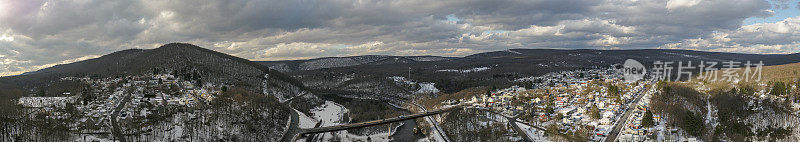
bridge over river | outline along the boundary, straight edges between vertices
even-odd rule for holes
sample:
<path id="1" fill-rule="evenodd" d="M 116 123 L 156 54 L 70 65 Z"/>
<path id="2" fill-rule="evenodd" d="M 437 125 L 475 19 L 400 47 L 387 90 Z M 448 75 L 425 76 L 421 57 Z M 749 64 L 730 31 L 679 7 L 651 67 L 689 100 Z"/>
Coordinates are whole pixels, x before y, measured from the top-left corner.
<path id="1" fill-rule="evenodd" d="M 305 129 L 300 129 L 293 139 L 293 142 L 301 137 L 305 137 L 307 135 L 311 135 L 319 133 L 331 132 L 344 130 L 363 127 L 367 127 L 385 124 L 403 121 L 406 120 L 419 118 L 451 111 L 463 108 L 468 105 L 463 104 L 434 110 L 415 114 L 407 115 L 400 116 L 391 118 L 377 120 L 365 122 L 332 126 L 315 128 Z M 515 127 L 515 131 L 517 131 L 524 135 L 526 135 L 522 137 L 526 140 L 530 141 L 529 137 L 517 127 Z M 538 129 L 543 130 L 543 128 L 532 126 L 534 128 Z M 513 123 L 517 121 L 510 121 Z M 517 124 L 511 124 L 515 126 Z M 516 119 L 514 118 L 509 118 L 510 119 Z"/>
<path id="2" fill-rule="evenodd" d="M 301 129 L 295 139 L 299 136 L 301 137 L 305 135 L 312 134 L 338 131 L 356 128 L 373 126 L 378 125 L 403 121 L 405 120 L 414 119 L 427 116 L 438 114 L 451 111 L 456 110 L 463 107 L 463 105 L 458 105 L 450 107 L 434 110 L 421 113 L 413 114 L 384 119 L 365 122 L 357 123 L 332 126 L 307 129 Z"/>

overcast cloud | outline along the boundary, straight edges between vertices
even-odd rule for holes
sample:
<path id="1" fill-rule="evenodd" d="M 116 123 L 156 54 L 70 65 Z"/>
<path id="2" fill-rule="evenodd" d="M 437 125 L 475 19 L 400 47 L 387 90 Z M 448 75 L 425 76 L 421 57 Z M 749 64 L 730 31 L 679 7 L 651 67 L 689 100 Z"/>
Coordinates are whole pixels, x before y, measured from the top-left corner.
<path id="1" fill-rule="evenodd" d="M 749 18 L 766 18 L 775 15 L 775 9 L 797 9 L 797 1 L 779 0 L 772 1 L 758 0 L 513 0 L 293 0 L 243 0 L 221 1 L 187 0 L 164 1 L 160 0 L 119 1 L 99 0 L 55 1 L 26 0 L 0 0 L 0 76 L 14 75 L 55 65 L 88 59 L 121 50 L 133 48 L 150 49 L 171 42 L 185 42 L 252 60 L 274 60 L 303 59 L 332 56 L 371 55 L 375 54 L 461 56 L 482 52 L 519 48 L 598 49 L 639 49 L 660 48 L 751 53 L 795 53 L 800 51 L 800 15 L 794 15 L 781 21 L 773 21 L 744 25 L 743 21 Z"/>

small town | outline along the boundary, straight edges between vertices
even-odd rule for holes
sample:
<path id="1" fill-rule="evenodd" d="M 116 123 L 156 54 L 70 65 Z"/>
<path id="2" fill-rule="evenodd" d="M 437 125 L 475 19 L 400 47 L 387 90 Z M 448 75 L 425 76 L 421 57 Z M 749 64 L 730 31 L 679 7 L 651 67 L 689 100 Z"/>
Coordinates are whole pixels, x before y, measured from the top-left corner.
<path id="1" fill-rule="evenodd" d="M 589 141 L 604 141 L 611 135 L 618 135 L 617 141 L 699 141 L 699 138 L 684 134 L 680 128 L 666 126 L 666 121 L 661 116 L 650 111 L 650 103 L 652 95 L 657 93 L 656 81 L 643 81 L 627 82 L 623 80 L 619 72 L 610 69 L 606 70 L 570 71 L 551 73 L 538 77 L 523 78 L 517 81 L 532 81 L 536 83 L 529 87 L 514 86 L 509 88 L 495 90 L 485 95 L 475 96 L 468 99 L 450 100 L 442 104 L 453 105 L 459 102 L 469 103 L 475 107 L 492 110 L 510 118 L 515 118 L 519 121 L 518 125 L 526 125 L 527 133 L 543 140 L 549 140 L 546 133 L 551 131 L 562 134 L 585 133 L 590 133 Z M 773 97 L 777 100 L 777 96 L 770 96 L 764 89 L 758 93 L 762 97 Z M 709 88 L 700 83 L 695 83 L 699 90 Z M 800 103 L 792 103 L 792 107 L 796 110 L 800 108 Z M 536 130 L 530 127 L 542 128 Z M 765 83 L 760 86 L 767 86 Z"/>
<path id="2" fill-rule="evenodd" d="M 622 140 L 637 141 L 646 140 L 647 136 L 658 132 L 642 133 L 646 132 L 645 128 L 641 128 L 637 123 L 641 122 L 643 111 L 647 109 L 647 103 L 641 99 L 655 92 L 651 87 L 654 83 L 641 81 L 635 82 L 624 82 L 619 72 L 612 70 L 600 70 L 596 69 L 585 71 L 570 71 L 551 73 L 538 77 L 523 78 L 518 81 L 531 81 L 536 82 L 530 88 L 515 86 L 509 88 L 496 90 L 487 95 L 475 96 L 468 100 L 459 100 L 463 102 L 471 102 L 476 107 L 491 109 L 504 115 L 519 119 L 525 125 L 530 125 L 541 128 L 555 127 L 559 133 L 571 133 L 580 132 L 593 134 L 591 139 L 595 141 L 603 141 L 615 127 L 623 127 Z M 543 131 L 531 129 L 531 134 L 544 135 Z M 633 117 L 622 118 L 629 109 L 633 113 Z M 659 135 L 662 140 L 670 135 Z M 658 120 L 658 115 L 650 117 Z"/>
<path id="3" fill-rule="evenodd" d="M 206 105 L 227 88 L 209 83 L 203 83 L 198 80 L 177 77 L 171 74 L 149 74 L 138 76 L 131 76 L 119 78 L 92 79 L 88 77 L 79 78 L 75 77 L 66 77 L 60 80 L 65 81 L 77 81 L 88 85 L 83 88 L 80 93 L 73 95 L 69 92 L 62 93 L 64 97 L 45 97 L 31 94 L 32 97 L 21 97 L 17 103 L 30 113 L 39 115 L 43 114 L 49 118 L 76 118 L 70 129 L 82 133 L 110 133 L 116 124 L 121 121 L 128 122 L 136 122 L 154 118 L 152 113 L 168 113 L 163 108 L 171 108 L 176 109 L 193 107 L 199 105 Z M 144 122 L 145 125 L 134 128 L 143 131 L 154 131 L 149 126 L 158 122 Z M 95 138 L 88 138 L 89 142 Z"/>

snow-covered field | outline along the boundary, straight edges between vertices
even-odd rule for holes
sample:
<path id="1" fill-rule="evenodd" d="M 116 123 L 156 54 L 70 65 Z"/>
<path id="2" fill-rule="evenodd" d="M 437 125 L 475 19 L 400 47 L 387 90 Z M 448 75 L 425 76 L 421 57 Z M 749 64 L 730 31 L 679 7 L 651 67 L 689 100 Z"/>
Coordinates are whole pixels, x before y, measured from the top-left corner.
<path id="1" fill-rule="evenodd" d="M 301 128 L 313 128 L 317 121 L 322 123 L 320 127 L 332 126 L 346 124 L 349 122 L 349 118 L 344 117 L 349 111 L 348 109 L 337 103 L 330 101 L 325 101 L 325 103 L 316 108 L 311 110 L 311 116 L 306 116 L 301 113 L 300 118 L 300 124 L 299 124 Z M 346 130 L 341 131 L 332 132 L 315 135 L 314 139 L 322 141 L 365 141 L 369 140 L 382 142 L 383 141 L 388 141 L 392 140 L 388 137 L 391 135 L 387 132 L 364 136 L 351 134 Z M 298 141 L 305 141 L 305 139 L 301 139 Z"/>
<path id="2" fill-rule="evenodd" d="M 293 111 L 296 111 L 299 115 L 299 125 L 298 123 L 299 128 L 307 129 L 308 128 L 313 128 L 316 124 L 318 121 L 296 110 Z"/>
<path id="3" fill-rule="evenodd" d="M 437 93 L 441 91 L 439 89 L 435 87 L 435 83 L 425 82 L 418 83 L 411 80 L 409 80 L 404 77 L 396 76 L 392 76 L 387 78 L 395 82 L 396 84 L 401 85 L 411 85 L 418 84 L 420 88 L 414 93 Z"/>
<path id="4" fill-rule="evenodd" d="M 318 107 L 311 110 L 311 117 L 318 121 L 320 121 L 323 123 L 321 126 L 331 126 L 348 123 L 346 122 L 349 120 L 342 120 L 344 119 L 344 115 L 350 111 L 346 109 L 346 108 L 339 104 L 332 101 L 325 101 L 325 103 Z"/>
<path id="5" fill-rule="evenodd" d="M 419 83 L 420 89 L 415 93 L 437 93 L 441 91 L 435 87 L 435 83 Z"/>

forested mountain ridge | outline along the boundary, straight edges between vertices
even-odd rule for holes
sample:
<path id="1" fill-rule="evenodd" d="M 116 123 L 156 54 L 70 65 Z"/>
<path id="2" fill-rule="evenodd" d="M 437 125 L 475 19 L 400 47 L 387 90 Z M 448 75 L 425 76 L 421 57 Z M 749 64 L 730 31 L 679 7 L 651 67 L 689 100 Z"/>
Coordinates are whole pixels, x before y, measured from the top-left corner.
<path id="1" fill-rule="evenodd" d="M 418 85 L 398 85 L 390 78 L 403 77 L 410 81 L 433 83 L 436 88 L 444 92 L 455 92 L 468 88 L 482 86 L 495 86 L 500 87 L 525 84 L 522 82 L 514 82 L 518 79 L 531 76 L 537 76 L 552 72 L 602 68 L 609 68 L 613 65 L 621 65 L 626 59 L 633 59 L 639 61 L 648 68 L 652 68 L 655 61 L 674 62 L 672 66 L 677 67 L 677 62 L 683 62 L 685 67 L 688 62 L 692 62 L 692 66 L 696 67 L 702 62 L 718 62 L 716 68 L 722 68 L 722 62 L 733 61 L 744 63 L 750 61 L 754 63 L 763 62 L 765 66 L 770 65 L 777 65 L 800 62 L 800 54 L 749 54 L 666 49 L 608 50 L 579 49 L 575 50 L 551 49 L 511 49 L 508 50 L 480 53 L 462 57 L 450 57 L 422 56 L 440 60 L 412 60 L 421 56 L 383 56 L 379 55 L 324 58 L 304 60 L 272 61 L 258 61 L 258 63 L 283 72 L 299 80 L 308 87 L 314 89 L 349 91 L 367 96 L 372 95 L 389 95 L 403 97 L 418 91 L 422 88 Z M 297 68 L 314 64 L 323 64 L 314 68 Z M 369 63 L 364 60 L 369 57 Z M 353 61 L 363 61 L 356 64 Z M 697 73 L 697 67 L 692 72 Z"/>
<path id="2" fill-rule="evenodd" d="M 54 80 L 64 77 L 87 77 L 98 78 L 166 72 L 179 76 L 187 76 L 202 81 L 234 85 L 260 91 L 262 80 L 269 73 L 272 77 L 299 87 L 303 86 L 291 78 L 246 59 L 233 56 L 185 43 L 170 43 L 154 49 L 129 49 L 116 52 L 93 59 L 67 64 L 58 65 L 40 70 L 16 76 L 2 77 L 0 82 L 9 82 L 1 87 L 6 87 L 12 90 L 27 90 L 39 88 L 49 90 L 46 86 L 50 86 Z M 3 97 L 25 95 L 18 91 L 4 95 Z"/>
<path id="3" fill-rule="evenodd" d="M 0 123 L 3 127 L 2 140 L 27 141 L 100 141 L 115 139 L 125 141 L 149 140 L 234 141 L 277 141 L 289 127 L 287 123 L 292 115 L 289 105 L 282 102 L 297 95 L 311 94 L 299 82 L 279 72 L 272 70 L 248 60 L 184 43 L 170 43 L 154 49 L 130 49 L 117 52 L 93 59 L 55 66 L 21 75 L 0 78 L 0 94 L 3 98 L 1 111 L 4 115 Z M 90 134 L 85 136 L 76 134 Z"/>

